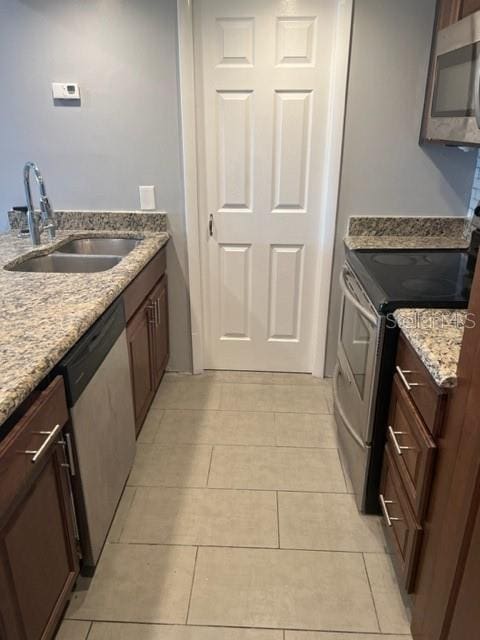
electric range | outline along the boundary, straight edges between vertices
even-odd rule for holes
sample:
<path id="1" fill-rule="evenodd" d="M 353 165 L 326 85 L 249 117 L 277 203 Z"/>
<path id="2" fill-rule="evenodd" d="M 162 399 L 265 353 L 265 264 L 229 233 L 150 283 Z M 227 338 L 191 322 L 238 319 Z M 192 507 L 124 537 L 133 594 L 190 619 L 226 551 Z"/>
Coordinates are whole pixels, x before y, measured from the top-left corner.
<path id="1" fill-rule="evenodd" d="M 386 434 L 389 402 L 398 337 L 398 331 L 392 312 L 399 308 L 467 308 L 473 274 L 467 251 L 449 250 L 347 250 L 346 261 L 341 273 L 342 303 L 336 367 L 334 377 L 334 405 L 342 460 L 351 480 L 359 509 L 367 513 L 379 513 L 378 493 Z"/>

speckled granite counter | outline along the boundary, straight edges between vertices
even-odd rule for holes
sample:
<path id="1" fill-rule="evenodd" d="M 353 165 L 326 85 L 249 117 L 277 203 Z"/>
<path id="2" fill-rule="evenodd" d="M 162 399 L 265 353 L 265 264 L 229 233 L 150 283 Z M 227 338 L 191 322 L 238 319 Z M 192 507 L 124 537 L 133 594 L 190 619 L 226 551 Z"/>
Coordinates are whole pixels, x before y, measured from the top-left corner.
<path id="1" fill-rule="evenodd" d="M 394 312 L 394 316 L 407 339 L 429 371 L 437 385 L 441 387 L 455 387 L 457 382 L 457 368 L 465 326 L 468 321 L 468 314 L 467 310 L 449 309 L 399 309 Z"/>
<path id="2" fill-rule="evenodd" d="M 0 426 L 61 359 L 80 337 L 100 316 L 157 252 L 169 240 L 167 232 L 125 231 L 59 231 L 53 244 L 44 243 L 33 251 L 29 239 L 18 239 L 16 232 L 0 235 Z M 120 263 L 108 271 L 78 274 L 66 273 L 31 273 L 6 271 L 3 266 L 18 261 L 20 256 L 48 253 L 55 247 L 74 237 L 94 236 L 134 237 L 143 240 Z"/>
<path id="3" fill-rule="evenodd" d="M 352 216 L 349 221 L 348 231 L 344 241 L 346 246 L 351 250 L 362 249 L 463 249 L 468 248 L 470 224 L 468 218 L 456 217 L 451 217 L 371 216 Z"/>

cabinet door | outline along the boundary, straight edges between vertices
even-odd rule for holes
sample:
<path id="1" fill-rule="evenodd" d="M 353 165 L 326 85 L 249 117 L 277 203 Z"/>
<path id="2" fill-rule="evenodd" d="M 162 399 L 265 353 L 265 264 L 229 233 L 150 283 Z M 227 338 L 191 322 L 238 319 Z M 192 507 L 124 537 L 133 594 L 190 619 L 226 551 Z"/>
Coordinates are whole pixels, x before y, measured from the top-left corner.
<path id="1" fill-rule="evenodd" d="M 5 602 L 2 594 L 0 623 L 1 637 L 10 640 L 37 640 L 51 638 L 63 612 L 68 597 L 78 574 L 78 560 L 75 543 L 72 506 L 65 457 L 60 444 L 54 444 L 42 457 L 42 467 L 32 480 L 31 485 L 2 526 L 0 537 L 0 584 L 7 589 L 8 598 Z"/>
<path id="2" fill-rule="evenodd" d="M 413 513 L 400 475 L 394 461 L 388 444 L 385 450 L 380 491 L 380 501 L 382 508 L 386 534 L 394 551 L 393 560 L 399 574 L 400 581 L 404 584 L 407 593 L 411 593 L 414 588 L 415 575 L 419 547 L 421 539 L 422 530 Z"/>
<path id="3" fill-rule="evenodd" d="M 462 6 L 461 15 L 462 18 L 467 16 L 475 12 L 480 10 L 480 0 L 463 0 Z"/>
<path id="4" fill-rule="evenodd" d="M 158 387 L 166 367 L 169 355 L 169 338 L 168 315 L 168 298 L 167 277 L 165 274 L 152 292 L 151 297 L 151 301 L 155 308 L 155 321 L 152 344 L 152 355 L 153 375 L 154 389 Z"/>
<path id="5" fill-rule="evenodd" d="M 417 519 L 422 521 L 430 490 L 436 447 L 419 414 L 412 402 L 399 376 L 395 373 L 392 389 L 387 436 L 403 481 L 404 487 L 408 495 Z"/>
<path id="6" fill-rule="evenodd" d="M 140 307 L 127 325 L 127 337 L 129 350 L 130 366 L 134 404 L 136 431 L 140 429 L 154 394 L 152 351 L 151 346 L 155 329 L 154 311 L 151 302 L 148 298 Z"/>

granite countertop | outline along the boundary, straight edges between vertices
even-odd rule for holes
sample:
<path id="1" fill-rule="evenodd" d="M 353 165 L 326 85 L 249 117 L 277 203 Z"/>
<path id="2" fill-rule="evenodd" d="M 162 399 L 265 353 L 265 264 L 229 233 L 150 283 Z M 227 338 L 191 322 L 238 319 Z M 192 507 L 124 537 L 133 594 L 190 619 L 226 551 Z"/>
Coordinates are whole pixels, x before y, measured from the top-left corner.
<path id="1" fill-rule="evenodd" d="M 169 233 L 158 231 L 73 231 L 61 230 L 53 243 L 43 242 L 41 246 L 33 250 L 29 239 L 18 238 L 15 231 L 0 236 L 0 426 L 22 402 L 135 277 L 169 238 Z M 39 273 L 6 271 L 3 266 L 24 260 L 26 253 L 30 256 L 48 253 L 58 246 L 73 238 L 85 236 L 138 238 L 142 241 L 113 268 L 103 272 L 75 274 L 69 273 Z"/>
<path id="2" fill-rule="evenodd" d="M 467 310 L 451 309 L 399 309 L 394 312 L 394 316 L 407 339 L 426 367 L 436 384 L 441 387 L 448 388 L 456 386 L 457 382 L 457 369 L 465 326 L 468 321 L 468 314 Z"/>
<path id="3" fill-rule="evenodd" d="M 366 249 L 465 249 L 469 247 L 470 223 L 469 218 L 455 217 L 409 216 L 352 216 L 349 220 L 348 230 L 344 240 L 346 246 L 351 250 Z"/>

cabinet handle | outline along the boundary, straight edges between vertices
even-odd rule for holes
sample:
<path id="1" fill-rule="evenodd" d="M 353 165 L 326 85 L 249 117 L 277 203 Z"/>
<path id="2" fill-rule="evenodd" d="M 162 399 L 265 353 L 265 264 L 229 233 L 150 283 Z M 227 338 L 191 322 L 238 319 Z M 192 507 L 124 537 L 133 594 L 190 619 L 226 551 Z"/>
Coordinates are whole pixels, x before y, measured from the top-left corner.
<path id="1" fill-rule="evenodd" d="M 392 426 L 388 425 L 388 431 L 396 451 L 398 455 L 402 455 L 403 454 L 403 450 L 408 450 L 412 449 L 412 447 L 400 445 L 396 436 L 399 435 L 406 435 L 406 432 L 396 431 L 393 430 Z"/>
<path id="2" fill-rule="evenodd" d="M 415 387 L 424 386 L 420 383 L 415 383 L 409 382 L 406 378 L 405 374 L 410 374 L 415 372 L 411 370 L 402 370 L 397 364 L 396 369 L 396 370 L 401 380 L 408 392 L 411 392 L 412 388 Z"/>
<path id="3" fill-rule="evenodd" d="M 381 507 L 387 526 L 392 527 L 392 522 L 397 521 L 401 521 L 402 519 L 397 517 L 393 517 L 389 514 L 387 506 L 389 504 L 394 504 L 394 501 L 390 500 L 385 500 L 384 496 L 381 493 L 379 497 Z"/>
<path id="4" fill-rule="evenodd" d="M 42 435 L 47 435 L 47 437 L 39 448 L 38 450 L 26 450 L 24 453 L 28 455 L 32 455 L 31 463 L 36 463 L 38 460 L 48 447 L 51 442 L 58 434 L 62 428 L 61 424 L 57 424 L 52 431 L 40 431 L 39 433 Z"/>
<path id="5" fill-rule="evenodd" d="M 155 303 L 151 303 L 147 308 L 148 314 L 148 323 L 154 325 L 156 325 L 156 308 Z M 152 316 L 151 312 L 153 312 L 153 318 L 152 320 Z"/>
<path id="6" fill-rule="evenodd" d="M 157 324 L 160 325 L 160 298 L 157 298 L 155 302 L 157 317 Z"/>

